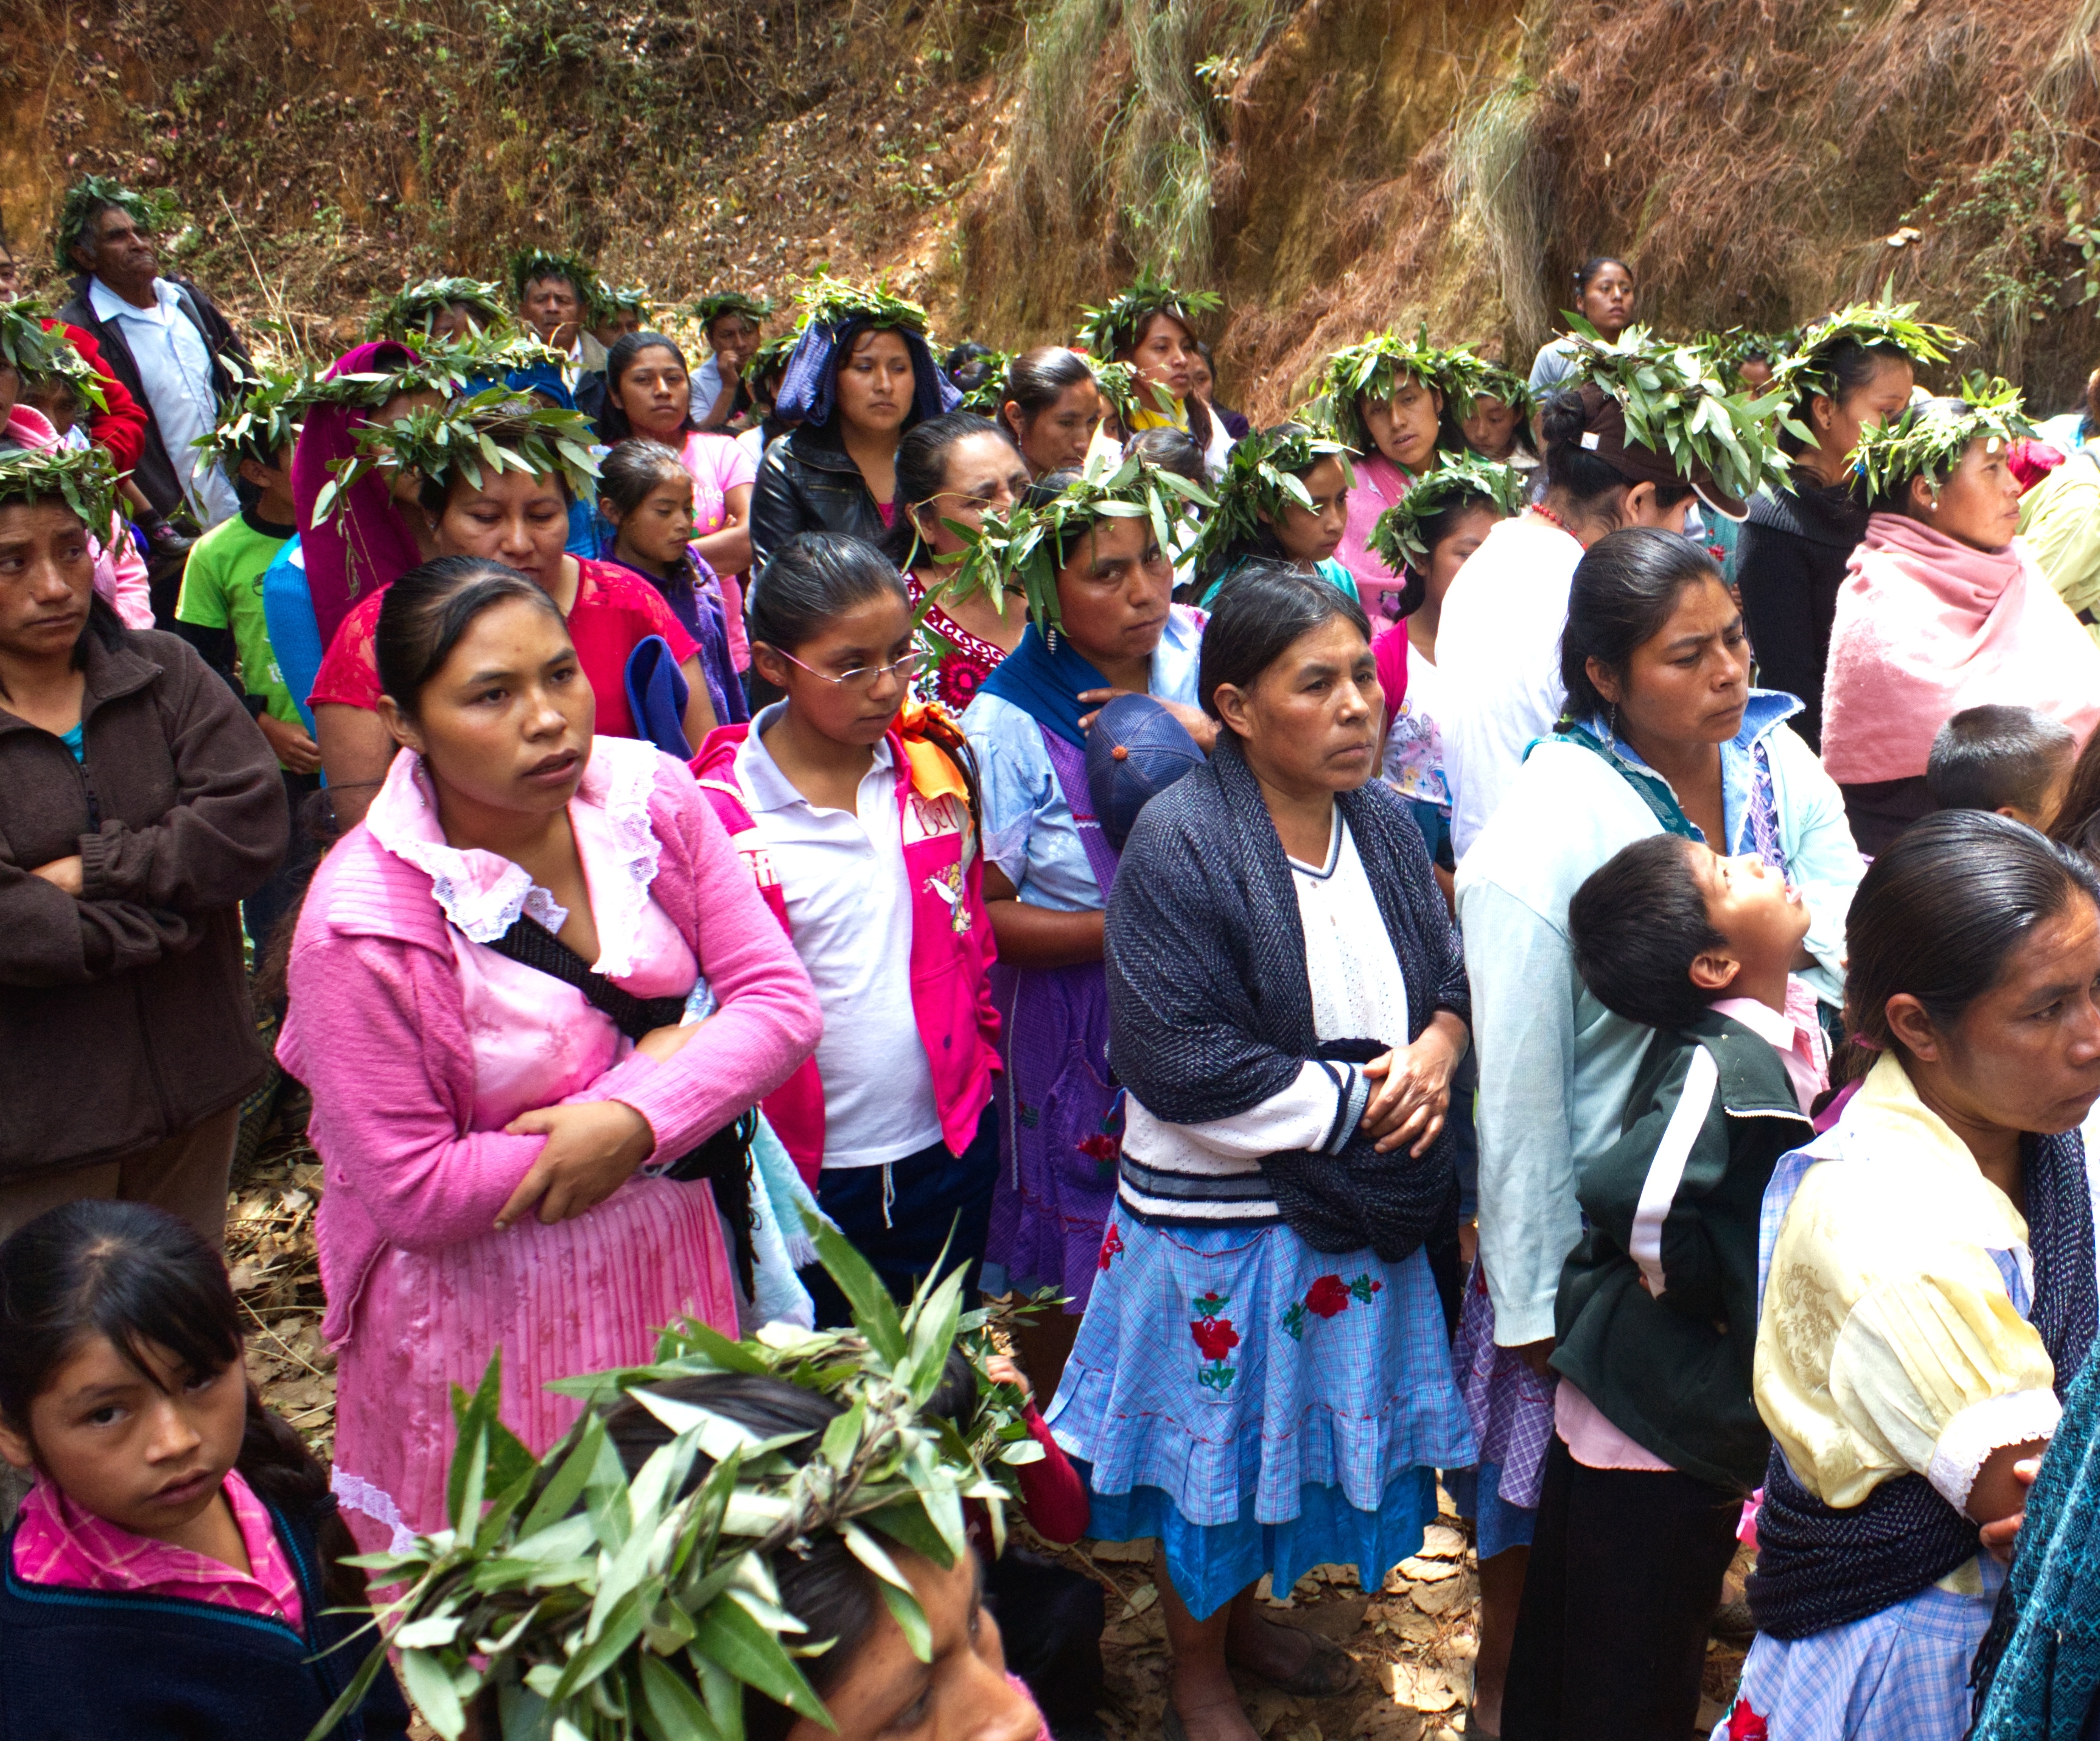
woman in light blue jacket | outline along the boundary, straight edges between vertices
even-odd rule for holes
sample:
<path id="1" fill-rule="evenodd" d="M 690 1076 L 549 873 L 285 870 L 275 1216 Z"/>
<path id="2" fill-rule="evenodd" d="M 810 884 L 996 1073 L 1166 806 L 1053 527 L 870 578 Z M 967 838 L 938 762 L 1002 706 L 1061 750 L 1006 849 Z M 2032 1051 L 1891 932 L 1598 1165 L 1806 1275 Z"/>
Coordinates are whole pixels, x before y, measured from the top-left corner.
<path id="1" fill-rule="evenodd" d="M 1555 1418 L 1550 1359 L 1561 1266 L 1582 1233 L 1575 1182 L 1582 1159 L 1614 1141 L 1649 1032 L 1609 1013 L 1590 995 L 1575 970 L 1567 934 L 1567 905 L 1582 882 L 1629 842 L 1664 830 L 1706 842 L 1726 855 L 1754 855 L 1789 879 L 1813 918 L 1791 988 L 1789 1012 L 1804 1025 L 1842 1003 L 1843 920 L 1863 868 L 1837 788 L 1787 722 L 1802 705 L 1792 696 L 1752 689 L 1741 616 L 1712 558 L 1684 537 L 1637 528 L 1611 533 L 1591 546 L 1574 572 L 1561 657 L 1568 703 L 1555 735 L 1533 745 L 1505 801 L 1460 864 L 1456 883 L 1480 1062 L 1480 1255 L 1462 1313 L 1457 1356 L 1483 1450 L 1476 1504 L 1483 1575 L 1482 1688 L 1499 1705 L 1499 1671 L 1515 1619 L 1526 1547 Z"/>

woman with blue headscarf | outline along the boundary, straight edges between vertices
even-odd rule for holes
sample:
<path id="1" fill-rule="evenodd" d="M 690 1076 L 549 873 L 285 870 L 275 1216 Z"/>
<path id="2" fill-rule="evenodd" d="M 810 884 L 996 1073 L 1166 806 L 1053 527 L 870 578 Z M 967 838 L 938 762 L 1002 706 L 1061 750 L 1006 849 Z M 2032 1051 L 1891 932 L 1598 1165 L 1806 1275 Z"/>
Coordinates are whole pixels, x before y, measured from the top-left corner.
<path id="1" fill-rule="evenodd" d="M 924 309 L 888 294 L 821 277 L 805 294 L 808 319 L 788 364 L 776 411 L 797 426 L 767 449 L 752 500 L 752 573 L 761 571 L 771 552 L 803 532 L 828 531 L 878 541 L 897 515 L 895 454 L 902 435 L 919 422 L 955 408 L 961 397 L 938 369 L 927 342 Z"/>

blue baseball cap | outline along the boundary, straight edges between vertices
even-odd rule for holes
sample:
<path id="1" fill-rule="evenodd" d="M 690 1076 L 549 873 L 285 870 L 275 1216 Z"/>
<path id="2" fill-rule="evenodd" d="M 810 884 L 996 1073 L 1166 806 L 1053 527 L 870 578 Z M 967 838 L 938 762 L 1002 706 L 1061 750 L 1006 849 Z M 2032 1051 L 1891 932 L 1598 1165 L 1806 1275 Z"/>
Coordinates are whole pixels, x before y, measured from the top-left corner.
<path id="1" fill-rule="evenodd" d="M 1120 852 L 1145 802 L 1205 762 L 1204 753 L 1180 722 L 1150 696 L 1132 694 L 1114 698 L 1101 709 L 1087 736 L 1088 785 L 1103 833 Z"/>

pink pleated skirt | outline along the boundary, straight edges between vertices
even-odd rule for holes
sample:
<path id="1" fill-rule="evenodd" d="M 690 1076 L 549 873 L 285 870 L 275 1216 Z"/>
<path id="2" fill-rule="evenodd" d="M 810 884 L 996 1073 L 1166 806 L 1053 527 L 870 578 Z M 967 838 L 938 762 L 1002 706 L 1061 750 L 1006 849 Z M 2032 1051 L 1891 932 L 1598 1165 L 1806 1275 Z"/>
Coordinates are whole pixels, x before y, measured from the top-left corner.
<path id="1" fill-rule="evenodd" d="M 475 1388 L 494 1350 L 503 1353 L 501 1420 L 536 1454 L 544 1453 L 576 1420 L 581 1405 L 544 1388 L 551 1380 L 649 1361 L 662 1327 L 690 1316 L 735 1337 L 739 1334 L 733 1272 L 708 1185 L 636 1178 L 583 1216 L 548 1226 L 532 1220 L 430 1253 L 388 1247 L 370 1270 L 338 1356 L 334 1487 L 344 1516 L 363 1549 L 373 1552 L 447 1527 L 445 1491 L 455 1437 L 452 1387 Z"/>

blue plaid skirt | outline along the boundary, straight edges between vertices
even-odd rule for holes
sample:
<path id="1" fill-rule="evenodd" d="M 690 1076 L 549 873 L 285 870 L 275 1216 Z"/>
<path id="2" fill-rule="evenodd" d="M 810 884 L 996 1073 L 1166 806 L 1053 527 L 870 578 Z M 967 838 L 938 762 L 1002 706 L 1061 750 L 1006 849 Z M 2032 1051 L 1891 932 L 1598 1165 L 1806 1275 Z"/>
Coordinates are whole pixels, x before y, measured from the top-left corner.
<path id="1" fill-rule="evenodd" d="M 1118 1209 L 1109 1222 L 1086 1314 L 1048 1420 L 1061 1446 L 1088 1467 L 1092 1536 L 1103 1540 L 1162 1539 L 1176 1588 L 1194 1615 L 1206 1615 L 1267 1571 L 1282 1588 L 1317 1563 L 1355 1563 L 1365 1588 L 1375 1589 L 1393 1565 L 1417 1551 L 1436 1509 L 1435 1470 L 1470 1465 L 1477 1457 L 1426 1253 L 1388 1266 L 1368 1249 L 1343 1256 L 1316 1253 L 1286 1226 L 1229 1230 L 1146 1226 Z"/>

